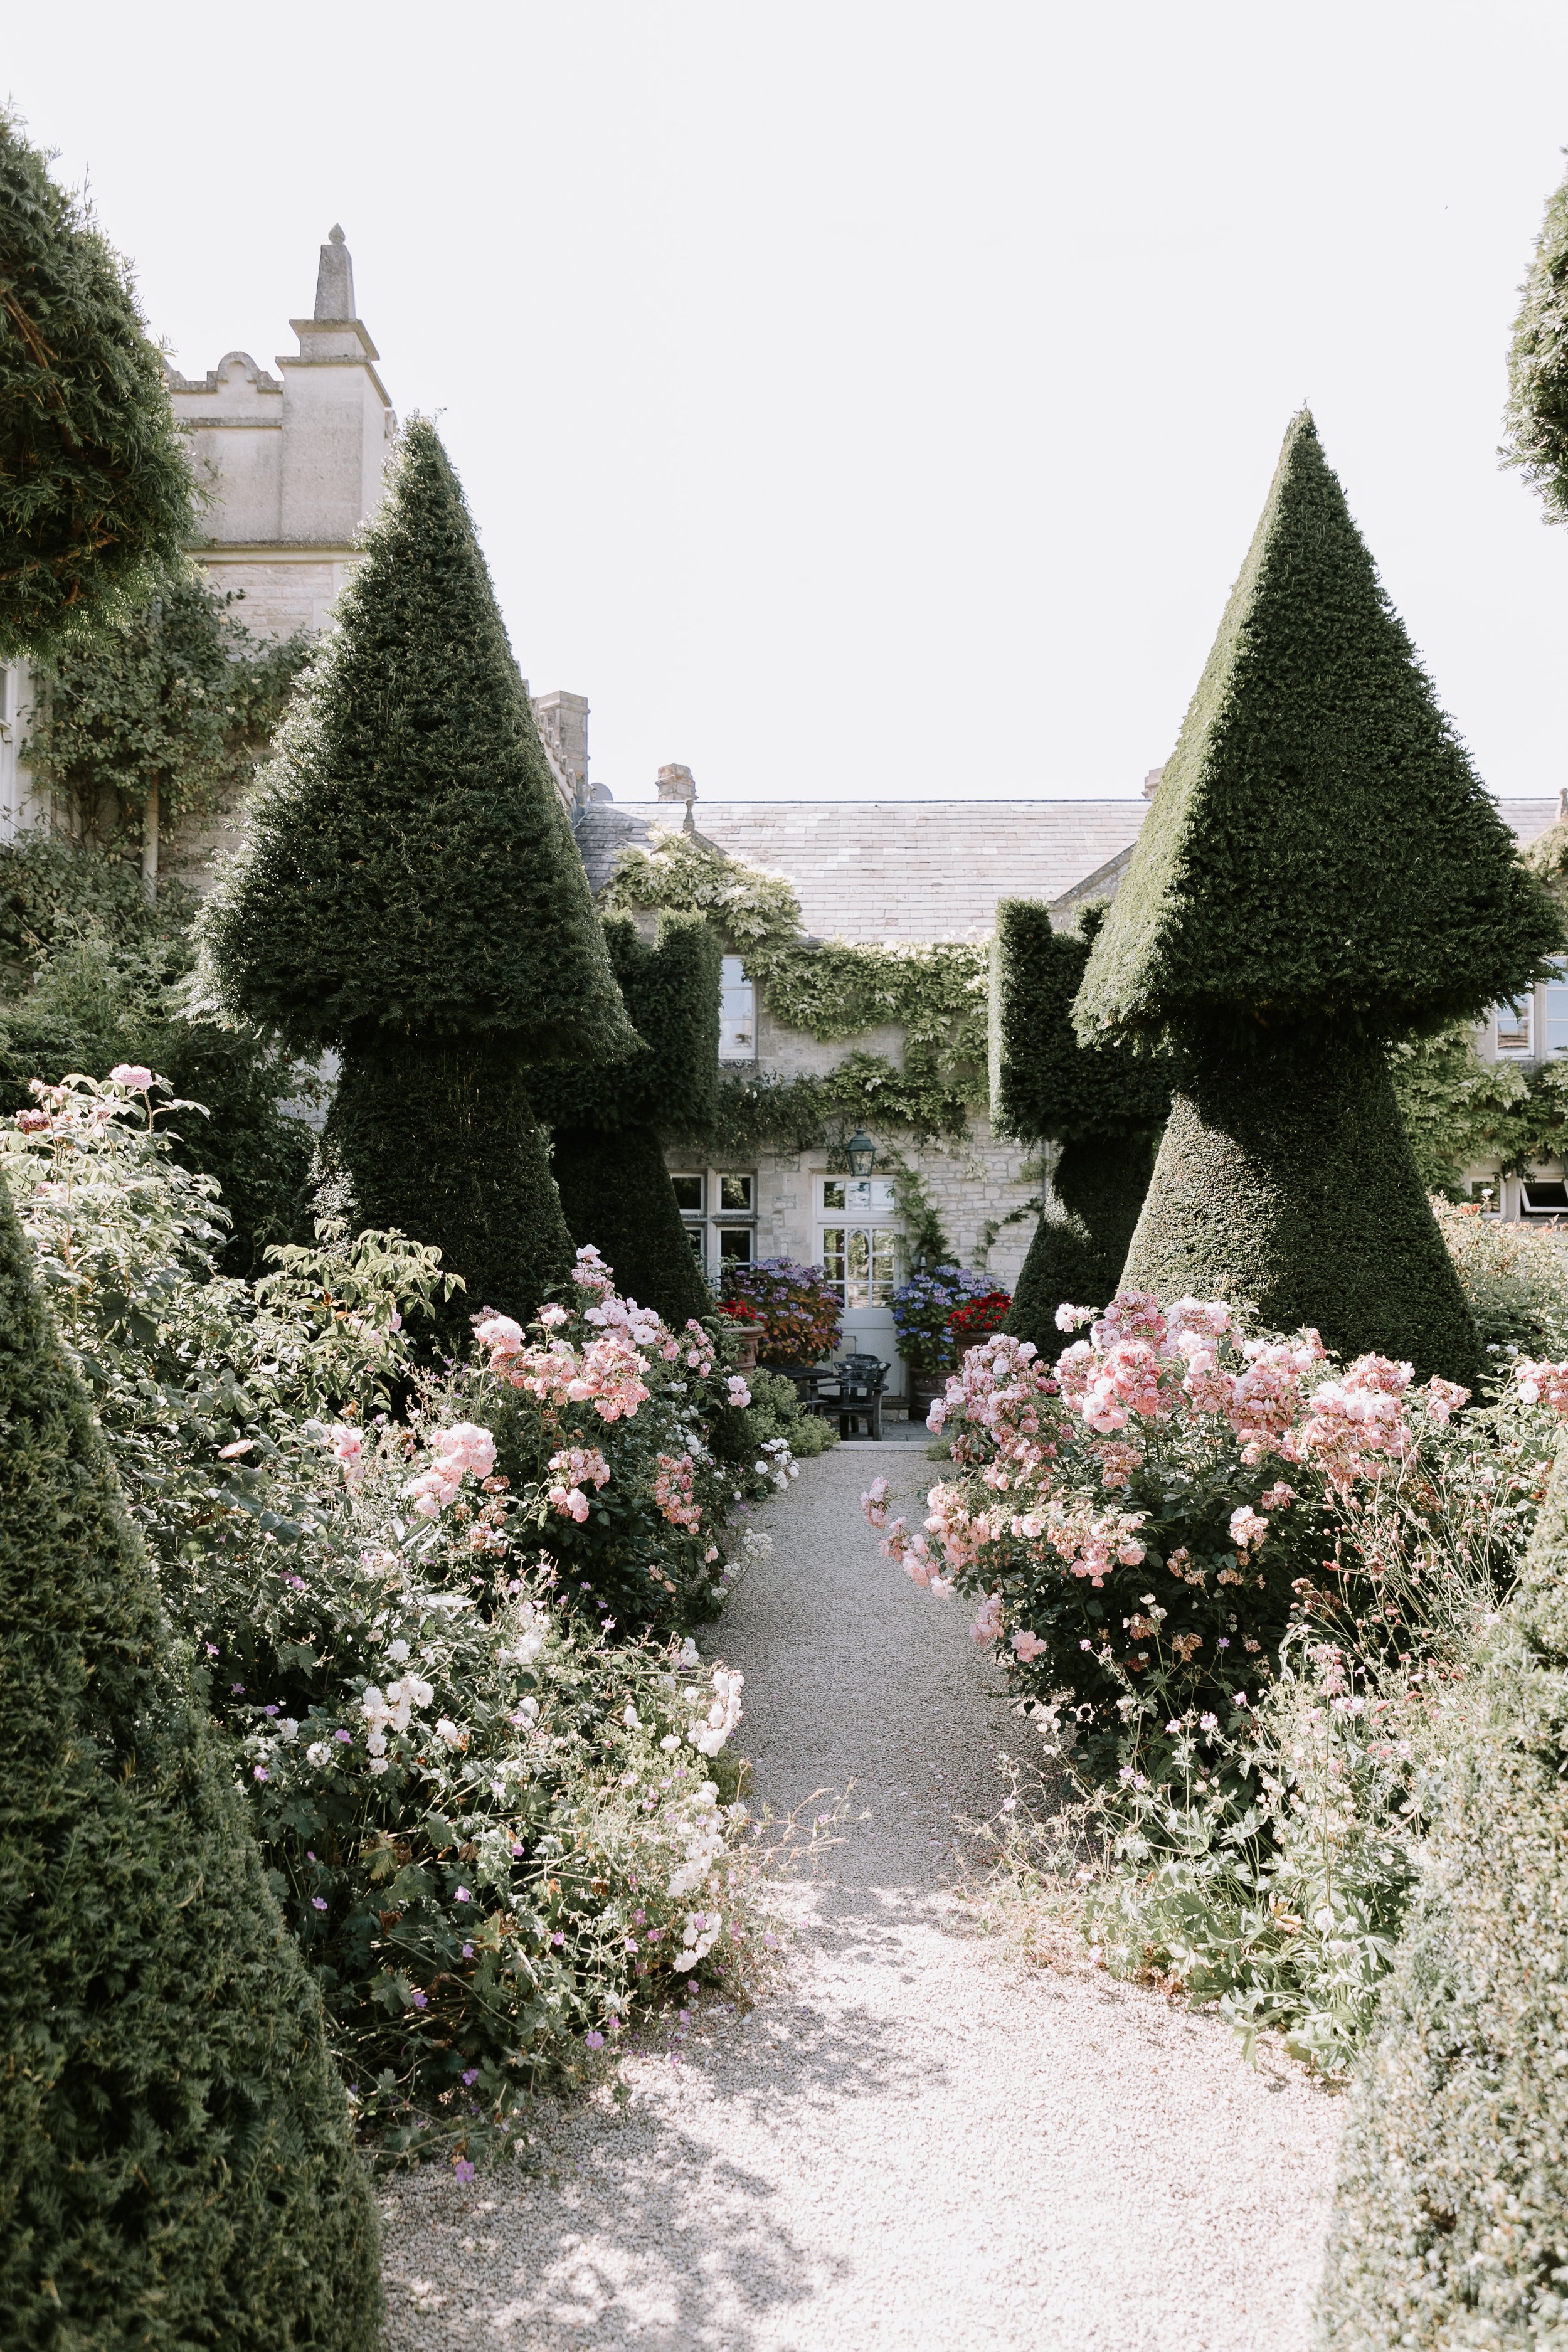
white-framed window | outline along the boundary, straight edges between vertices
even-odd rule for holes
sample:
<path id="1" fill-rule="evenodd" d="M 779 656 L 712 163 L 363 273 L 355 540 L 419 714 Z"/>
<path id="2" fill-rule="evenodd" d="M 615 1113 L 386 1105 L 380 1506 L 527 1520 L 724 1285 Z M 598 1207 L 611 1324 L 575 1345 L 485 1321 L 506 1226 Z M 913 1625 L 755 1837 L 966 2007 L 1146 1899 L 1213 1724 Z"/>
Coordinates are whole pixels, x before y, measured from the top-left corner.
<path id="1" fill-rule="evenodd" d="M 847 1313 L 859 1309 L 889 1307 L 898 1279 L 899 1235 L 892 1230 L 863 1225 L 825 1226 L 822 1234 L 824 1271 L 827 1283 L 837 1290 Z"/>
<path id="2" fill-rule="evenodd" d="M 845 1212 L 858 1215 L 895 1216 L 897 1212 L 894 1180 L 880 1178 L 829 1177 L 821 1180 L 821 1206 L 824 1213 Z"/>
<path id="3" fill-rule="evenodd" d="M 752 1062 L 756 1057 L 755 986 L 746 976 L 742 956 L 724 955 L 721 961 L 721 1024 L 719 1056 L 721 1062 Z"/>
<path id="4" fill-rule="evenodd" d="M 752 1263 L 756 1255 L 756 1216 L 757 1180 L 754 1173 L 711 1170 L 672 1171 L 671 1180 L 684 1226 L 697 1260 L 710 1279 L 718 1282 L 727 1265 Z"/>
<path id="5" fill-rule="evenodd" d="M 1543 1001 L 1543 1041 L 1546 1056 L 1554 1058 L 1568 1054 L 1568 960 L 1558 959 L 1542 991 Z"/>
<path id="6" fill-rule="evenodd" d="M 1494 1013 L 1496 1048 L 1500 1055 L 1529 1057 L 1533 1054 L 1533 992 L 1499 1004 Z"/>
<path id="7" fill-rule="evenodd" d="M 1502 1180 L 1500 1174 L 1470 1179 L 1468 1189 L 1469 1199 L 1480 1209 L 1483 1214 L 1500 1215 L 1502 1204 Z"/>
<path id="8" fill-rule="evenodd" d="M 1521 1188 L 1521 1208 L 1526 1216 L 1562 1218 L 1568 1215 L 1568 1183 L 1562 1179 L 1546 1179 L 1531 1176 L 1525 1180 Z"/>

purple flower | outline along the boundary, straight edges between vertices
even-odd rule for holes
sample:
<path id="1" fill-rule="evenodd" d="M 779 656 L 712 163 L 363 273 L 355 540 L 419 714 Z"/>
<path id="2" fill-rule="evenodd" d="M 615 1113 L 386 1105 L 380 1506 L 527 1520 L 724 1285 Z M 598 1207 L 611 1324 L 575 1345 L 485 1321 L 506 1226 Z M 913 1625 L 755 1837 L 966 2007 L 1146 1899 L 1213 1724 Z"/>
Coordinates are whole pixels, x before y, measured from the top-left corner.
<path id="1" fill-rule="evenodd" d="M 427 1996 L 424 1991 L 416 1990 L 410 1995 L 411 2004 L 416 2009 L 422 2011 L 427 2007 Z"/>
<path id="2" fill-rule="evenodd" d="M 313 1896 L 311 1900 L 313 1908 L 320 1912 L 325 1912 L 328 1907 L 326 1900 L 319 1896 Z"/>
<path id="3" fill-rule="evenodd" d="M 459 2158 L 455 2160 L 454 2168 L 456 2179 L 459 2185 L 466 2185 L 475 2178 L 475 2165 L 466 2158 Z"/>
<path id="4" fill-rule="evenodd" d="M 335 1740 L 346 1744 L 352 1744 L 353 1735 L 348 1729 L 340 1728 L 335 1731 L 334 1736 Z"/>
<path id="5" fill-rule="evenodd" d="M 216 1645 L 207 1643 L 205 1646 L 207 1656 L 215 1657 L 219 1654 Z"/>
<path id="6" fill-rule="evenodd" d="M 283 1580 L 287 1585 L 298 1591 L 302 1591 L 306 1590 L 305 1580 L 299 1576 L 291 1575 Z"/>
<path id="7" fill-rule="evenodd" d="M 258 1765 L 253 1768 L 253 1777 L 258 1782 L 266 1782 L 269 1778 L 269 1774 L 265 1767 Z"/>
<path id="8" fill-rule="evenodd" d="M 466 1959 L 471 1958 L 473 1955 L 473 1947 L 471 1943 L 465 1943 L 461 1949 L 461 1957 Z"/>
<path id="9" fill-rule="evenodd" d="M 585 2044 L 588 2049 L 594 2051 L 602 2050 L 605 2045 L 605 2036 L 600 2031 L 590 2031 L 585 2037 Z"/>
<path id="10" fill-rule="evenodd" d="M 277 1704 L 263 1706 L 262 1711 L 265 1716 L 270 1718 L 278 1716 L 280 1710 Z"/>
<path id="11" fill-rule="evenodd" d="M 553 1947 L 560 1948 L 564 1944 L 564 1936 L 561 1931 L 557 1931 L 552 1934 L 551 1940 Z"/>
<path id="12" fill-rule="evenodd" d="M 455 1891 L 455 1901 L 461 1903 L 468 1903 L 472 1899 L 469 1890 L 459 1885 Z"/>
<path id="13" fill-rule="evenodd" d="M 241 1683 L 231 1684 L 231 1695 L 239 1696 L 245 1695 L 245 1685 Z"/>
<path id="14" fill-rule="evenodd" d="M 477 2081 L 479 2077 L 479 2069 L 471 2068 L 463 2072 L 460 2077 L 462 2084 L 467 2087 L 471 2087 Z"/>

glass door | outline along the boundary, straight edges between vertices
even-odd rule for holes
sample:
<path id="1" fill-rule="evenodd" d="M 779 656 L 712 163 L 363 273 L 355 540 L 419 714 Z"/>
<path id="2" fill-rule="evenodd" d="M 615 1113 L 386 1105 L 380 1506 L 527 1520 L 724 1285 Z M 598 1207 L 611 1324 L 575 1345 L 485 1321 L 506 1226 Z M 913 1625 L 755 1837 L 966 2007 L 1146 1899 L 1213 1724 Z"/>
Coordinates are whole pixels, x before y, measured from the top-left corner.
<path id="1" fill-rule="evenodd" d="M 905 1393 L 891 1307 L 892 1293 L 900 1277 L 901 1236 L 892 1180 L 826 1176 L 816 1179 L 818 1253 L 828 1284 L 837 1291 L 843 1307 L 841 1352 L 873 1353 L 890 1365 L 888 1394 Z"/>

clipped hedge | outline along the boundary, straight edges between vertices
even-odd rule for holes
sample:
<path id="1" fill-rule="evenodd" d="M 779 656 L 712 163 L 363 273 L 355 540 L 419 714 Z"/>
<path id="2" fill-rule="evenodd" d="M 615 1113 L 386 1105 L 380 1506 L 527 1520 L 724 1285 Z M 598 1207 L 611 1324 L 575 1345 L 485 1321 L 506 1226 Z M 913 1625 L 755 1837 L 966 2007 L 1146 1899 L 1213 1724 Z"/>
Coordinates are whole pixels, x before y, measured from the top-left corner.
<path id="1" fill-rule="evenodd" d="M 1469 1677 L 1446 1699 L 1452 1746 L 1434 1789 L 1419 1885 L 1354 2095 L 1343 2148 L 1321 2303 L 1323 2341 L 1367 2352 L 1466 2352 L 1466 2347 L 1531 2347 L 1561 2342 L 1568 2324 L 1568 1460 L 1561 1454 L 1516 1600 Z"/>
<path id="2" fill-rule="evenodd" d="M 428 1042 L 414 1038 L 357 1045 L 346 1054 L 322 1139 L 329 1175 L 344 1188 L 356 1229 L 396 1230 L 442 1251 L 443 1267 L 461 1276 L 466 1287 L 447 1303 L 441 1319 L 449 1336 L 466 1337 L 471 1317 L 486 1307 L 525 1321 L 572 1268 L 573 1246 L 551 1171 L 546 1140 L 531 1110 L 522 1069 L 506 1043 Z"/>
<path id="3" fill-rule="evenodd" d="M 1485 1359 L 1458 1278 L 1421 1186 L 1380 1045 L 1333 1042 L 1315 1052 L 1235 1057 L 1227 1066 L 1187 1070 L 1175 1100 L 1122 1274 L 1122 1285 L 1163 1297 L 1219 1297 L 1257 1316 L 1269 1330 L 1315 1326 L 1331 1349 L 1348 1358 L 1371 1350 L 1414 1362 L 1418 1379 L 1436 1374 L 1476 1387 Z"/>
<path id="4" fill-rule="evenodd" d="M 1144 1200 L 1154 1159 L 1153 1138 L 1147 1132 L 1127 1136 L 1091 1137 L 1064 1145 L 1051 1177 L 1052 1196 L 1042 1211 L 1003 1327 L 1009 1335 L 1032 1341 L 1041 1355 L 1054 1360 L 1069 1338 L 1056 1324 L 1057 1310 L 1062 1304 L 1103 1307 L 1114 1297 Z"/>
<path id="5" fill-rule="evenodd" d="M 712 1315 L 715 1304 L 681 1220 L 658 1135 L 650 1126 L 632 1126 L 606 1131 L 579 1126 L 554 1129 L 552 1164 L 566 1223 L 575 1245 L 594 1244 L 615 1272 L 618 1288 L 679 1329 L 689 1320 Z"/>
<path id="6" fill-rule="evenodd" d="M 992 950 L 990 998 L 990 1089 L 993 1123 L 997 1131 L 1027 1141 L 1049 1139 L 1061 1142 L 1157 1129 L 1168 1112 L 1171 1090 L 1170 1072 L 1161 1057 L 1135 1055 L 1125 1041 L 1113 1037 L 1081 1045 L 1072 1025 L 1072 1009 L 1107 908 L 1098 904 L 1083 910 L 1077 930 L 1057 930 L 1045 903 L 1007 898 L 998 903 Z"/>
<path id="7" fill-rule="evenodd" d="M 643 940 L 630 914 L 605 918 L 605 943 L 638 1042 L 630 1052 L 596 1067 L 541 1069 L 531 1083 L 535 1109 L 553 1126 L 553 1171 L 574 1243 L 595 1244 L 615 1270 L 620 1288 L 677 1327 L 713 1312 L 713 1300 L 692 1253 L 665 1162 L 662 1134 L 700 1134 L 711 1126 L 717 1099 L 721 944 L 715 929 L 700 913 L 664 912 L 653 944 Z"/>
<path id="8" fill-rule="evenodd" d="M 95 2352 L 131 2344 L 155 2352 L 220 2344 L 229 2352 L 373 2352 L 381 2316 L 374 2204 L 352 2141 L 348 2104 L 325 2047 L 321 1997 L 283 1926 L 230 1772 L 193 1699 L 79 1382 L 66 1366 L 4 1186 L 0 1185 L 0 2336 L 17 2352 Z"/>

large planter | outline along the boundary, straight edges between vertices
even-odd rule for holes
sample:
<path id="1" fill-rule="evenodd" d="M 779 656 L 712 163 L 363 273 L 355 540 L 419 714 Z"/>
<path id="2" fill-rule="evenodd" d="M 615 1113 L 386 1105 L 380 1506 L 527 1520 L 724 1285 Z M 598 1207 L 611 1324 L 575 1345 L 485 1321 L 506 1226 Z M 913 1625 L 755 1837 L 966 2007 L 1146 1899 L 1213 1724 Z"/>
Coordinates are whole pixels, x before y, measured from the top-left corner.
<path id="1" fill-rule="evenodd" d="M 931 1402 L 945 1395 L 948 1375 L 944 1372 L 930 1372 L 910 1368 L 908 1373 L 909 1390 L 909 1413 L 911 1421 L 925 1423 Z"/>
<path id="2" fill-rule="evenodd" d="M 758 1357 L 758 1334 L 755 1328 L 748 1328 L 742 1327 L 736 1332 L 737 1345 L 734 1368 L 738 1372 L 745 1373 L 756 1369 Z"/>

